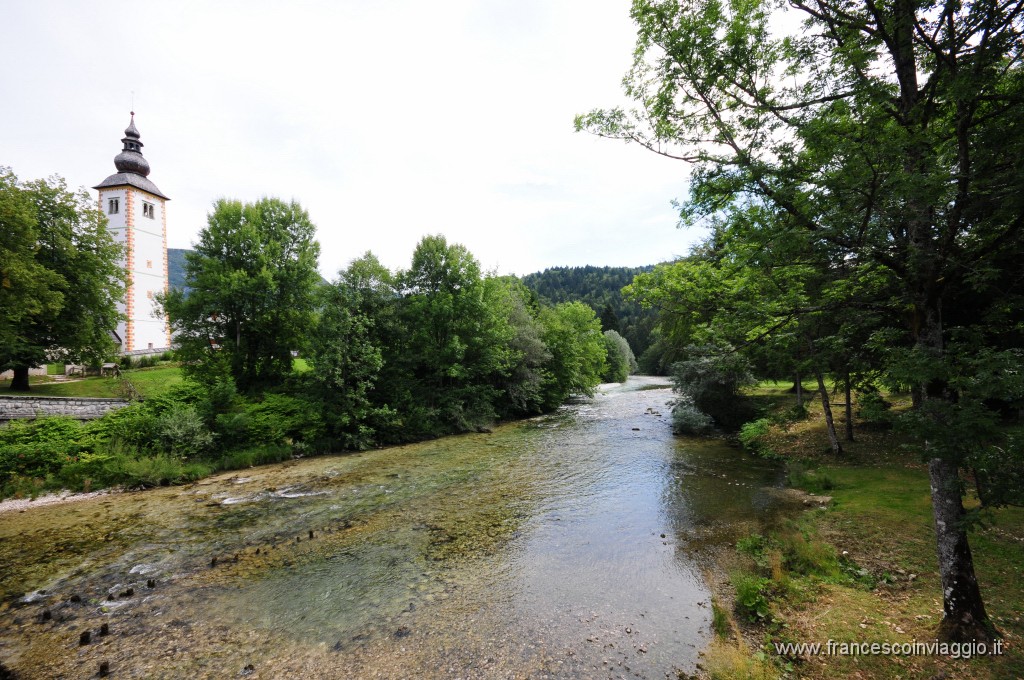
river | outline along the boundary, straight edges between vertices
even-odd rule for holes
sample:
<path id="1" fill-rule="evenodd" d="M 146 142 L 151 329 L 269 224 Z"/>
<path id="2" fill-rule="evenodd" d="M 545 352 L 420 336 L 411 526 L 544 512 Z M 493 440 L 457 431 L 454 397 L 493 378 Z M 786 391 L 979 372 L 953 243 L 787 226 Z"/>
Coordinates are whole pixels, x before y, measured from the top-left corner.
<path id="1" fill-rule="evenodd" d="M 116 494 L 0 515 L 0 664 L 24 678 L 90 678 L 106 663 L 114 677 L 280 677 L 661 678 L 692 671 L 710 637 L 711 601 L 705 581 L 708 551 L 756 528 L 782 506 L 780 467 L 748 456 L 719 440 L 674 437 L 669 422 L 671 393 L 662 379 L 633 377 L 623 385 L 603 385 L 594 399 L 581 399 L 549 415 L 497 427 L 494 431 L 348 455 L 321 457 L 220 475 L 188 486 Z"/>

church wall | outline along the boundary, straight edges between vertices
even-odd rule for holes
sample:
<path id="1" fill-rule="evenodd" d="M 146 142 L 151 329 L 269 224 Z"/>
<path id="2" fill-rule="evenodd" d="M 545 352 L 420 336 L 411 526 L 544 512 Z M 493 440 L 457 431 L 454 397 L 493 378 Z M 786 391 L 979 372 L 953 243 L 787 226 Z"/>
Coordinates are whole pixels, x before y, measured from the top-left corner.
<path id="1" fill-rule="evenodd" d="M 133 277 L 131 296 L 133 312 L 133 344 L 127 350 L 167 347 L 166 321 L 162 316 L 158 317 L 155 296 L 166 289 L 165 268 L 166 249 L 163 231 L 165 205 L 164 200 L 137 189 L 132 189 L 134 194 L 132 219 L 133 225 L 133 249 L 131 266 Z M 144 208 L 147 204 L 153 208 L 148 208 Z"/>

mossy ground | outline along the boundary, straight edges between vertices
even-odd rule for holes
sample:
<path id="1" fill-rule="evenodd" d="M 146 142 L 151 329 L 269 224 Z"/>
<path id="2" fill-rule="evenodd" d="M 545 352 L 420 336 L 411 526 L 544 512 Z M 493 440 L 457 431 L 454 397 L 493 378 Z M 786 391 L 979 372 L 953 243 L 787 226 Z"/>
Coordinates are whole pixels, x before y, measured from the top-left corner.
<path id="1" fill-rule="evenodd" d="M 807 420 L 774 424 L 764 440 L 773 453 L 790 461 L 792 484 L 810 492 L 829 494 L 833 500 L 828 509 L 807 511 L 792 526 L 808 543 L 829 546 L 841 565 L 837 576 L 822 552 L 801 570 L 794 570 L 785 558 L 771 562 L 771 549 L 760 552 L 760 563 L 747 555 L 723 554 L 721 569 L 763 577 L 771 614 L 752 624 L 736 606 L 736 587 L 720 579 L 716 587 L 721 609 L 732 616 L 739 630 L 724 623 L 717 627 L 729 631 L 706 650 L 702 673 L 711 678 L 782 677 L 823 678 L 1024 678 L 1024 531 L 1024 508 L 1002 508 L 990 514 L 986 526 L 970 533 L 976 571 L 989 615 L 1003 636 L 1003 654 L 966 660 L 935 656 L 783 656 L 776 653 L 774 642 L 934 642 L 942 608 L 927 471 L 919 455 L 894 431 L 857 423 L 854 442 L 844 442 L 845 454 L 840 458 L 831 454 L 816 394 L 807 389 L 805 402 L 810 412 Z M 787 384 L 763 383 L 751 393 L 769 415 L 783 411 L 795 402 Z M 841 405 L 833 410 L 841 433 L 844 422 Z M 774 537 L 784 553 L 792 535 Z M 896 409 L 907 406 L 896 398 Z"/>

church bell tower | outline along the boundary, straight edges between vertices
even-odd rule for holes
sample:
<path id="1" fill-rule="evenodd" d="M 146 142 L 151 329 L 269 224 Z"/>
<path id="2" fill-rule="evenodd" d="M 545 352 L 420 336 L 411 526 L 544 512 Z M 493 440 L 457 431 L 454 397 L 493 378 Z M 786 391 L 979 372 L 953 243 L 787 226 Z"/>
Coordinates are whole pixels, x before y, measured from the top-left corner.
<path id="1" fill-rule="evenodd" d="M 131 121 L 122 138 L 123 150 L 113 159 L 117 171 L 93 188 L 99 191 L 99 206 L 108 219 L 108 227 L 115 239 L 125 245 L 124 264 L 128 277 L 124 301 L 120 308 L 127 318 L 120 322 L 115 332 L 122 353 L 140 350 L 169 348 L 171 344 L 170 328 L 166 316 L 157 314 L 155 295 L 168 290 L 167 230 L 165 203 L 169 200 L 148 177 L 151 169 L 141 150 L 143 146 L 132 111 Z"/>

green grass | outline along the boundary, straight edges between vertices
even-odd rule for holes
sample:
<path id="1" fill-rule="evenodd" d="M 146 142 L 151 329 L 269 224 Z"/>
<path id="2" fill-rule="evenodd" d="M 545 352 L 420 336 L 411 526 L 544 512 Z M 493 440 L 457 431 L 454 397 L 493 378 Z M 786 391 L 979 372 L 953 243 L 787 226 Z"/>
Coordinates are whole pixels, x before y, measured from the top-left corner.
<path id="1" fill-rule="evenodd" d="M 928 473 L 912 443 L 897 432 L 856 422 L 856 442 L 843 442 L 845 453 L 839 458 L 830 453 L 815 385 L 805 384 L 805 402 L 810 412 L 806 419 L 788 422 L 779 415 L 796 402 L 789 382 L 765 382 L 747 391 L 761 410 L 774 424 L 758 438 L 788 460 L 790 483 L 803 490 L 833 496 L 829 510 L 804 512 L 795 525 L 772 536 L 741 540 L 741 547 L 754 558 L 738 595 L 757 604 L 757 591 L 769 595 L 771 614 L 747 633 L 763 642 L 762 651 L 775 660 L 775 669 L 789 677 L 812 678 L 854 677 L 927 679 L 935 677 L 1024 678 L 1024 614 L 1024 515 L 1024 508 L 1002 508 L 987 515 L 990 524 L 973 529 L 968 536 L 985 605 L 994 625 L 1004 634 L 1008 649 L 1003 656 L 956 660 L 939 657 L 817 657 L 784 660 L 776 656 L 771 641 L 822 642 L 828 640 L 898 642 L 933 641 L 942 613 L 942 594 L 939 581 Z M 910 408 L 907 395 L 885 395 L 900 409 Z M 844 416 L 841 404 L 832 408 L 841 434 Z M 783 557 L 773 561 L 773 546 Z M 977 505 L 969 496 L 964 505 Z"/>
<path id="2" fill-rule="evenodd" d="M 94 397 L 115 398 L 124 396 L 120 391 L 121 381 L 114 377 L 91 376 L 67 382 L 56 382 L 48 376 L 32 376 L 30 380 L 30 390 L 26 396 Z M 182 382 L 181 370 L 177 364 L 163 364 L 150 368 L 125 370 L 121 373 L 145 397 L 154 397 L 162 394 L 172 387 Z M 9 394 L 10 381 L 3 381 L 0 385 L 0 392 Z"/>

